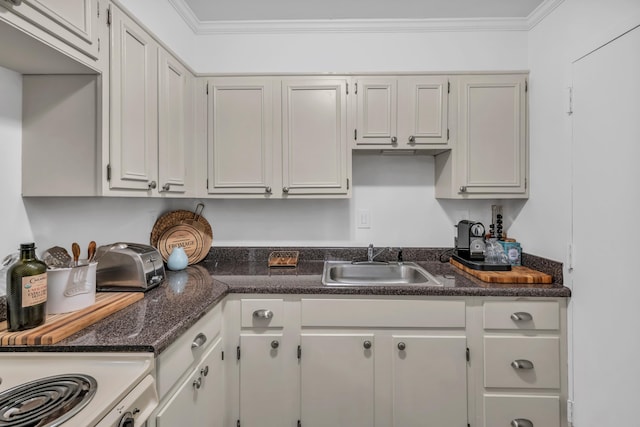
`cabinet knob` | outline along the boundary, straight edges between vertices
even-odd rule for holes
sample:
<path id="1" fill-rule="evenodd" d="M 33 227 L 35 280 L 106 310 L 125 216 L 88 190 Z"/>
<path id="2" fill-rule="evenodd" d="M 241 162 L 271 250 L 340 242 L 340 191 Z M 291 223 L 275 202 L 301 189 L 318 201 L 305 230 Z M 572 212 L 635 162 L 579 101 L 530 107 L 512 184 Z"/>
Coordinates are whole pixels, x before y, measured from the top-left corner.
<path id="1" fill-rule="evenodd" d="M 414 144 L 415 142 L 415 136 L 411 135 L 412 136 L 409 136 L 408 140 L 409 144 Z"/>
<path id="2" fill-rule="evenodd" d="M 274 315 L 272 311 L 267 309 L 258 309 L 260 310 L 255 310 L 253 313 L 253 317 L 257 319 L 269 319 L 273 318 L 273 314 Z"/>
<path id="3" fill-rule="evenodd" d="M 205 377 L 207 376 L 209 372 L 209 368 L 208 365 L 206 366 L 200 370 L 201 375 Z"/>
<path id="4" fill-rule="evenodd" d="M 164 186 L 163 184 L 162 191 L 167 192 L 170 190 L 171 185 L 170 183 L 166 183 Z"/>
<path id="5" fill-rule="evenodd" d="M 154 189 L 158 186 L 157 185 L 156 181 L 152 181 L 148 183 L 148 188 L 150 189 Z"/>
<path id="6" fill-rule="evenodd" d="M 268 187 L 265 187 L 265 193 L 270 194 L 272 193 L 272 188 L 270 186 L 266 186 Z"/>
<path id="7" fill-rule="evenodd" d="M 365 341 L 364 341 L 363 346 L 365 349 L 369 349 L 373 346 L 372 345 L 371 341 L 367 341 L 369 340 Z"/>
<path id="8" fill-rule="evenodd" d="M 199 333 L 195 338 L 191 345 L 191 348 L 194 349 L 201 347 L 207 340 L 207 338 L 205 334 L 201 333 Z"/>
<path id="9" fill-rule="evenodd" d="M 198 378 L 194 380 L 192 384 L 195 389 L 200 389 L 202 384 L 202 379 L 203 378 L 199 377 Z"/>
<path id="10" fill-rule="evenodd" d="M 398 350 L 403 351 L 406 349 L 406 344 L 403 342 L 399 342 L 397 346 L 398 348 Z"/>
<path id="11" fill-rule="evenodd" d="M 513 321 L 531 321 L 533 318 L 531 314 L 527 312 L 515 312 L 510 316 Z"/>
<path id="12" fill-rule="evenodd" d="M 391 142 L 392 144 L 396 144 L 397 142 L 397 138 L 398 137 L 395 136 L 391 137 Z"/>
<path id="13" fill-rule="evenodd" d="M 525 359 L 519 359 L 511 362 L 511 366 L 515 369 L 520 370 L 529 370 L 534 368 L 534 364 L 530 361 Z"/>
<path id="14" fill-rule="evenodd" d="M 459 191 L 459 192 L 463 193 L 467 191 L 467 187 L 465 186 L 460 186 Z"/>
<path id="15" fill-rule="evenodd" d="M 533 422 L 528 419 L 520 418 L 516 419 L 514 419 L 510 422 L 511 427 L 534 427 L 534 426 Z"/>
<path id="16" fill-rule="evenodd" d="M 273 349 L 277 349 L 279 346 L 279 341 L 277 340 L 273 340 L 271 343 L 271 348 Z"/>
<path id="17" fill-rule="evenodd" d="M 282 188 L 283 193 L 289 193 L 289 187 L 283 187 L 283 190 Z"/>

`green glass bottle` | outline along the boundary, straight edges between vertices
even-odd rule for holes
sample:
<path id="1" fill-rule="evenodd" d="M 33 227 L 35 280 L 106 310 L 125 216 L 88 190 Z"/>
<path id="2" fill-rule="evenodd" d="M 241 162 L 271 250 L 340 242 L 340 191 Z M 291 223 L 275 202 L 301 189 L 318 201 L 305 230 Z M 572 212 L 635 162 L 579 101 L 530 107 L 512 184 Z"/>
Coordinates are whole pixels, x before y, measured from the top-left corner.
<path id="1" fill-rule="evenodd" d="M 20 244 L 20 259 L 10 267 L 7 273 L 7 325 L 10 332 L 34 328 L 44 323 L 46 319 L 47 279 L 47 265 L 36 258 L 34 243 Z"/>

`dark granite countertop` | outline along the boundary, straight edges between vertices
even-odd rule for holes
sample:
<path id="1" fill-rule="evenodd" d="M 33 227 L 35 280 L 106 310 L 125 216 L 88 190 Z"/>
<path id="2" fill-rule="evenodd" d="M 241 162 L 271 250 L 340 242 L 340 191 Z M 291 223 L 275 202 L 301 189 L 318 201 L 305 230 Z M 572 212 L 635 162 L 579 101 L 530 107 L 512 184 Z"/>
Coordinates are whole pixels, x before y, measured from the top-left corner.
<path id="1" fill-rule="evenodd" d="M 554 283 L 549 285 L 486 284 L 450 265 L 439 261 L 440 256 L 447 249 L 405 249 L 405 260 L 414 260 L 443 283 L 443 287 L 415 286 L 400 286 L 328 287 L 321 284 L 321 276 L 324 260 L 358 258 L 366 253 L 362 248 L 350 249 L 302 249 L 298 268 L 268 268 L 266 260 L 270 251 L 279 248 L 214 248 L 204 261 L 181 272 L 167 272 L 167 280 L 158 287 L 147 292 L 144 299 L 124 309 L 54 345 L 0 347 L 0 351 L 108 352 L 153 352 L 158 355 L 228 294 L 299 294 L 374 295 L 475 296 L 570 297 L 570 290 L 562 285 L 562 264 L 523 253 L 523 264 L 553 275 Z M 0 318 L 4 317 L 4 304 L 1 300 Z M 380 259 L 393 259 L 390 253 Z"/>

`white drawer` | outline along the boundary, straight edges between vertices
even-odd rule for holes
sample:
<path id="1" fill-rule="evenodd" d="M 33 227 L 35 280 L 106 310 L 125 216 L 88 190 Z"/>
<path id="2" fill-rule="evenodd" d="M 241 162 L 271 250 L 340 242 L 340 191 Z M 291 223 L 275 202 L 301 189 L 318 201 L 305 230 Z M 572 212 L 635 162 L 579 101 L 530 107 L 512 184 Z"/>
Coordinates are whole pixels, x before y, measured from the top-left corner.
<path id="1" fill-rule="evenodd" d="M 200 319 L 179 338 L 160 354 L 157 360 L 157 376 L 158 388 L 160 399 L 169 390 L 182 375 L 195 362 L 199 361 L 203 354 L 205 349 L 209 347 L 220 333 L 222 321 L 222 316 L 220 303 L 208 313 Z M 196 343 L 197 347 L 192 347 Z"/>
<path id="2" fill-rule="evenodd" d="M 283 327 L 284 315 L 284 303 L 283 299 L 241 299 L 241 327 L 264 328 Z"/>
<path id="3" fill-rule="evenodd" d="M 522 388 L 541 388 L 556 389 L 560 387 L 560 341 L 558 337 L 484 337 L 485 373 L 485 387 Z M 521 361 L 520 366 L 527 365 L 526 360 L 534 365 L 531 369 L 519 369 L 513 366 L 515 361 Z"/>
<path id="4" fill-rule="evenodd" d="M 417 300 L 380 300 L 314 299 L 302 299 L 301 306 L 302 326 L 331 327 L 452 327 L 465 328 L 465 302 L 461 300 L 450 301 L 434 300 L 425 301 Z"/>
<path id="5" fill-rule="evenodd" d="M 525 421 L 531 421 L 531 427 L 560 427 L 560 400 L 558 396 L 526 396 L 484 395 L 484 427 L 513 427 L 512 421 L 517 420 L 522 420 L 521 425 L 525 426 L 529 424 Z"/>
<path id="6" fill-rule="evenodd" d="M 535 330 L 558 330 L 560 326 L 560 316 L 559 303 L 556 301 L 488 301 L 484 303 L 484 329 Z"/>

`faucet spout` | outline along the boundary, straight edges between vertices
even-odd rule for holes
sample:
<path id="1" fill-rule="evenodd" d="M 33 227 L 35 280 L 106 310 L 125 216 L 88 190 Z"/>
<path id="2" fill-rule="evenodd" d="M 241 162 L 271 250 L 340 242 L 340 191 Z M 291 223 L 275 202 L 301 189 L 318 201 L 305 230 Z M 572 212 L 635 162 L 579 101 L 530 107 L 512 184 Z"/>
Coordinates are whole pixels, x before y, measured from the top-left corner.
<path id="1" fill-rule="evenodd" d="M 369 263 L 373 262 L 375 258 L 384 252 L 388 250 L 390 250 L 390 248 L 382 248 L 377 251 L 377 253 L 374 249 L 374 246 L 375 245 L 371 244 L 368 246 L 367 253 L 367 259 Z"/>

